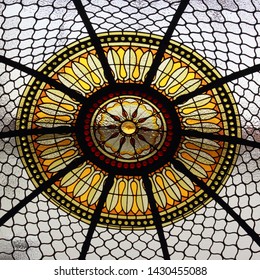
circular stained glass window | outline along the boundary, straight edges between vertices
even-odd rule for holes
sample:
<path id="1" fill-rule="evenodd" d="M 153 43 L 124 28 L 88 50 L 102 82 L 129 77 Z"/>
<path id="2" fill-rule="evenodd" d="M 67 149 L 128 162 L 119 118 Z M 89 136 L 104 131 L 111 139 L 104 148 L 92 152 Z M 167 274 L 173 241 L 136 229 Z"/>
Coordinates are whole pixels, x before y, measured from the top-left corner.
<path id="1" fill-rule="evenodd" d="M 145 81 L 162 39 L 161 37 L 142 33 L 120 32 L 99 34 L 101 44 L 115 80 L 114 84 L 108 83 L 99 57 L 89 38 L 75 42 L 55 54 L 38 69 L 53 80 L 70 90 L 65 92 L 35 78 L 32 78 L 23 94 L 19 107 L 16 126 L 18 130 L 40 129 L 37 135 L 24 135 L 17 137 L 19 151 L 26 169 L 37 189 L 48 180 L 55 177 L 44 193 L 55 204 L 78 219 L 89 223 L 96 211 L 101 197 L 104 201 L 98 220 L 98 226 L 106 225 L 113 228 L 138 229 L 155 227 L 147 187 L 151 189 L 163 226 L 183 218 L 193 213 L 210 201 L 209 195 L 176 166 L 180 164 L 202 181 L 214 192 L 219 192 L 229 176 L 236 161 L 239 145 L 205 137 L 209 134 L 240 137 L 241 133 L 236 104 L 227 84 L 199 93 L 199 89 L 222 77 L 211 64 L 197 53 L 184 45 L 171 41 L 164 53 L 151 85 L 147 85 Z M 145 183 L 149 177 L 150 184 Z M 101 195 L 107 191 L 106 197 Z"/>

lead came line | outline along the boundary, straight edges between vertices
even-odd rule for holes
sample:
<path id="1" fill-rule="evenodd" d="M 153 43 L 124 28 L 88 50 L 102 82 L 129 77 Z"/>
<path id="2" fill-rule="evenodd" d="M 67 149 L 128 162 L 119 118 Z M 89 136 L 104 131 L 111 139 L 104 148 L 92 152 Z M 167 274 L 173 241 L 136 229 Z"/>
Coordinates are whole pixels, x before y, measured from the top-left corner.
<path id="1" fill-rule="evenodd" d="M 107 179 L 104 184 L 103 190 L 98 202 L 97 207 L 92 217 L 88 231 L 86 238 L 84 242 L 80 253 L 79 260 L 85 260 L 89 249 L 94 232 L 99 221 L 100 217 L 102 211 L 108 195 L 113 185 L 115 176 L 114 174 L 110 173 Z"/>
<path id="2" fill-rule="evenodd" d="M 173 159 L 172 162 L 173 166 L 179 171 L 186 175 L 189 179 L 195 183 L 207 194 L 215 200 L 218 204 L 222 206 L 225 211 L 238 223 L 253 240 L 260 246 L 260 238 L 258 234 L 229 206 L 223 199 L 201 180 L 187 169 L 180 161 Z"/>
<path id="3" fill-rule="evenodd" d="M 184 103 L 190 99 L 195 97 L 208 91 L 218 87 L 222 86 L 227 83 L 253 73 L 256 72 L 260 71 L 260 64 L 258 64 L 240 71 L 239 71 L 218 79 L 204 86 L 199 88 L 196 90 L 185 95 L 184 95 L 177 97 L 175 101 L 173 101 L 174 105 L 178 105 Z"/>
<path id="4" fill-rule="evenodd" d="M 65 168 L 61 170 L 50 178 L 50 179 L 46 181 L 33 191 L 26 197 L 15 206 L 11 209 L 3 216 L 0 219 L 0 227 L 11 218 L 15 216 L 18 212 L 30 202 L 40 194 L 45 191 L 53 184 L 61 178 L 65 176 L 68 172 L 74 169 L 86 161 L 86 156 L 81 156 L 83 157 L 77 158 L 65 167 Z"/>
<path id="5" fill-rule="evenodd" d="M 81 1 L 82 0 L 73 0 L 73 2 L 90 36 L 92 44 L 94 45 L 98 56 L 103 68 L 104 72 L 104 74 L 110 85 L 111 85 L 115 84 L 115 80 L 111 69 L 106 56 L 105 56 L 100 40 L 95 31 L 92 25 Z"/>
<path id="6" fill-rule="evenodd" d="M 85 98 L 85 97 L 76 91 L 68 87 L 61 83 L 60 83 L 44 74 L 43 73 L 36 70 L 30 68 L 26 66 L 12 60 L 0 55 L 0 62 L 20 70 L 21 71 L 26 73 L 40 80 L 41 81 L 46 83 L 52 86 L 58 90 L 59 90 L 70 97 L 70 98 L 74 99 L 82 104 L 84 104 L 86 99 Z"/>
<path id="7" fill-rule="evenodd" d="M 154 222 L 156 227 L 160 242 L 163 254 L 165 260 L 170 260 L 170 255 L 168 250 L 168 246 L 165 238 L 163 229 L 162 224 L 161 218 L 157 208 L 156 203 L 152 190 L 152 185 L 148 175 L 143 175 L 143 180 L 145 188 L 148 198 L 152 213 Z"/>
<path id="8" fill-rule="evenodd" d="M 234 136 L 222 135 L 221 135 L 210 133 L 201 132 L 193 130 L 183 130 L 182 133 L 183 136 L 194 137 L 199 138 L 203 138 L 211 140 L 215 140 L 222 141 L 234 144 L 238 144 L 252 147 L 260 149 L 260 143 L 258 142 L 240 138 Z"/>
<path id="9" fill-rule="evenodd" d="M 159 47 L 153 62 L 147 74 L 144 84 L 147 86 L 151 85 L 151 84 L 156 73 L 158 69 L 166 49 L 168 46 L 173 33 L 188 4 L 189 4 L 189 0 L 182 0 L 176 11 L 170 24 L 161 42 L 160 43 Z"/>

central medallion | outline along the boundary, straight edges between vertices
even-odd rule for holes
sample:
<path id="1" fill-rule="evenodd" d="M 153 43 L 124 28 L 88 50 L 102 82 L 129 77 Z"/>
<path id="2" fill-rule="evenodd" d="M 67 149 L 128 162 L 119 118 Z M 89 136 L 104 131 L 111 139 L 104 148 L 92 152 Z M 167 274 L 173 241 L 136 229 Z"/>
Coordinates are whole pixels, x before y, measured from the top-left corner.
<path id="1" fill-rule="evenodd" d="M 81 110 L 82 117 L 79 119 L 84 119 L 84 123 L 79 124 L 78 134 L 84 134 L 84 138 L 80 143 L 83 150 L 87 155 L 92 155 L 91 160 L 100 167 L 110 172 L 114 172 L 117 174 L 141 174 L 149 169 L 151 171 L 156 170 L 167 161 L 169 152 L 174 152 L 179 144 L 178 137 L 179 124 L 176 114 L 167 98 L 162 97 L 159 93 L 152 89 L 147 90 L 139 84 L 138 86 L 127 84 L 119 85 L 115 88 L 108 88 L 101 90 L 94 95 L 92 100 L 83 106 Z M 176 141 L 172 138 L 175 134 Z M 79 139 L 83 138 L 79 135 Z"/>
<path id="2" fill-rule="evenodd" d="M 126 135 L 130 135 L 129 136 L 134 134 L 135 133 L 137 129 L 137 125 L 132 121 L 125 121 L 121 124 L 121 128 L 120 126 L 122 132 Z"/>
<path id="3" fill-rule="evenodd" d="M 167 125 L 164 117 L 157 106 L 141 96 L 138 96 L 132 93 L 131 95 L 123 95 L 117 96 L 101 104 L 99 108 L 95 112 L 91 120 L 90 133 L 93 141 L 100 152 L 109 158 L 120 162 L 131 163 L 135 163 L 143 161 L 153 157 L 162 147 L 166 138 Z"/>

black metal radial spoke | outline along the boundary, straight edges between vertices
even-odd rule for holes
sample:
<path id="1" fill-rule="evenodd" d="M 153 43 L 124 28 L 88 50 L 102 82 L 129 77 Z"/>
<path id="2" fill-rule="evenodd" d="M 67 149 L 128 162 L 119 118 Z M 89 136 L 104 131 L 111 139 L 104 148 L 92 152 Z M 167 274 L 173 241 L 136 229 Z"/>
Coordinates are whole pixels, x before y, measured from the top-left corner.
<path id="1" fill-rule="evenodd" d="M 152 185 L 148 175 L 144 175 L 143 178 L 143 180 L 148 199 L 151 209 L 153 217 L 154 223 L 156 227 L 158 234 L 162 250 L 163 254 L 165 260 L 170 260 L 170 255 L 168 250 L 168 246 L 165 238 L 163 229 L 162 224 L 161 218 L 157 208 L 156 203 L 152 190 Z"/>
<path id="2" fill-rule="evenodd" d="M 46 83 L 61 91 L 65 94 L 69 96 L 71 98 L 81 103 L 85 103 L 85 97 L 78 92 L 68 87 L 61 83 L 60 83 L 44 74 L 43 73 L 33 69 L 14 61 L 10 59 L 0 55 L 0 62 L 20 70 L 40 80 L 41 81 Z"/>
<path id="3" fill-rule="evenodd" d="M 201 132 L 193 130 L 183 130 L 182 133 L 183 136 L 194 137 L 199 138 L 203 138 L 211 140 L 216 140 L 230 143 L 234 144 L 238 144 L 246 146 L 248 146 L 256 148 L 260 148 L 260 142 L 253 141 L 236 137 L 235 136 L 221 135 L 210 133 Z"/>
<path id="4" fill-rule="evenodd" d="M 92 25 L 81 1 L 82 0 L 73 0 L 75 6 L 87 30 L 91 39 L 92 43 L 94 46 L 102 66 L 104 71 L 104 74 L 110 85 L 115 84 L 115 80 L 111 69 L 102 47 L 100 40 L 95 31 Z"/>
<path id="5" fill-rule="evenodd" d="M 91 243 L 92 237 L 96 228 L 98 222 L 103 208 L 110 190 L 112 188 L 114 181 L 115 175 L 111 173 L 110 173 L 104 184 L 103 190 L 98 202 L 98 204 L 94 214 L 92 217 L 85 241 L 84 241 L 79 258 L 81 260 L 85 260 L 87 254 Z"/>
<path id="6" fill-rule="evenodd" d="M 260 246 L 260 237 L 243 219 L 226 203 L 223 199 L 201 180 L 186 168 L 180 161 L 172 159 L 172 163 L 176 169 L 186 175 L 189 179 L 195 183 L 206 193 L 212 198 L 231 216 L 259 246 Z"/>
<path id="7" fill-rule="evenodd" d="M 38 135 L 57 134 L 64 134 L 71 133 L 75 131 L 75 128 L 71 126 L 61 126 L 59 127 L 48 128 L 34 129 L 24 129 L 8 131 L 4 132 L 0 132 L 0 139 L 14 137 L 19 136 L 19 137 L 31 135 Z"/>
<path id="8" fill-rule="evenodd" d="M 253 73 L 256 72 L 260 71 L 260 64 L 253 66 L 240 71 L 238 71 L 224 77 L 218 79 L 204 86 L 199 88 L 196 90 L 185 95 L 179 96 L 174 102 L 175 105 L 181 104 L 196 96 L 213 89 L 221 86 L 224 84 L 240 78 Z"/>
<path id="9" fill-rule="evenodd" d="M 18 212 L 30 202 L 40 194 L 45 191 L 53 184 L 58 180 L 63 177 L 69 172 L 77 167 L 86 161 L 86 157 L 82 155 L 82 157 L 77 158 L 74 160 L 63 169 L 58 172 L 54 175 L 48 180 L 46 181 L 33 191 L 15 206 L 10 210 L 3 216 L 0 219 L 0 227 L 11 218 L 15 216 Z"/>
<path id="10" fill-rule="evenodd" d="M 173 33 L 180 19 L 186 8 L 189 3 L 189 0 L 181 0 L 180 4 L 165 34 L 160 44 L 154 60 L 147 74 L 147 76 L 144 83 L 148 87 L 152 82 L 155 75 L 158 69 L 166 49 L 168 46 Z"/>

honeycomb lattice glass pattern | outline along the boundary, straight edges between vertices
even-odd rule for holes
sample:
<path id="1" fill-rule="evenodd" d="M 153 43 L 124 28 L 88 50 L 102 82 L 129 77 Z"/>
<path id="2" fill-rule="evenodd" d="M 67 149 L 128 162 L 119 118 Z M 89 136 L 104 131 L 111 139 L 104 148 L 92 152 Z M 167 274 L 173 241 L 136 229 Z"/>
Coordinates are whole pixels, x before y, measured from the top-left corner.
<path id="1" fill-rule="evenodd" d="M 15 1 L 3 0 L 0 5 L 1 22 L 0 39 L 0 105 L 1 117 L 0 124 L 0 209 L 0 259 L 242 259 L 259 259 L 259 186 L 259 149 L 260 145 L 259 94 L 260 67 L 259 26 L 259 2 L 254 0 L 246 1 L 195 0 L 185 1 L 100 1 Z"/>

